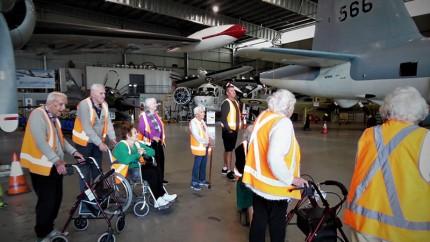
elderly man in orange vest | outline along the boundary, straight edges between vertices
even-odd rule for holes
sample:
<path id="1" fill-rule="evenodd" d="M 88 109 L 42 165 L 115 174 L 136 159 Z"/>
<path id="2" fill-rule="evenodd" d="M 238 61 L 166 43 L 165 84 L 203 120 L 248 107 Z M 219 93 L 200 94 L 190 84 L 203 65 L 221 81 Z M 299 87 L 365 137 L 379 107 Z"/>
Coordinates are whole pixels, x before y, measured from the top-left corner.
<path id="1" fill-rule="evenodd" d="M 59 92 L 53 92 L 48 95 L 46 104 L 32 111 L 29 117 L 24 135 L 20 158 L 22 167 L 29 169 L 31 177 L 33 188 L 37 196 L 36 213 L 36 221 L 35 230 L 37 237 L 37 241 L 44 241 L 62 234 L 58 230 L 54 229 L 54 220 L 56 219 L 61 204 L 63 192 L 63 177 L 66 173 L 66 169 L 64 159 L 64 152 L 79 157 L 83 160 L 83 156 L 71 145 L 64 139 L 62 134 L 61 125 L 57 117 L 61 116 L 67 104 L 67 96 Z"/>
<path id="2" fill-rule="evenodd" d="M 86 157 L 93 157 L 97 162 L 100 168 L 102 167 L 102 152 L 106 152 L 109 148 L 105 141 L 107 135 L 114 145 L 117 143 L 114 129 L 110 117 L 107 103 L 105 101 L 106 90 L 104 86 L 100 84 L 93 84 L 90 88 L 90 96 L 79 103 L 77 109 L 77 114 L 73 130 L 72 139 L 75 143 L 76 149 Z M 88 183 L 91 184 L 100 173 L 96 166 L 93 164 L 89 164 L 80 168 Z M 80 188 L 82 192 L 85 185 L 81 178 L 80 181 Z"/>
<path id="3" fill-rule="evenodd" d="M 286 90 L 281 89 L 269 96 L 268 101 L 268 109 L 262 112 L 255 121 L 253 130 L 251 136 L 242 180 L 245 185 L 251 189 L 253 193 L 253 204 L 254 212 L 251 225 L 249 239 L 250 242 L 260 242 L 265 241 L 265 232 L 268 223 L 270 230 L 270 237 L 272 242 L 284 242 L 286 231 L 286 215 L 289 199 L 300 199 L 301 195 L 299 190 L 290 191 L 296 187 L 304 187 L 308 182 L 300 177 L 300 150 L 295 135 L 292 122 L 290 118 L 293 113 L 296 100 L 293 94 Z"/>
<path id="4" fill-rule="evenodd" d="M 430 235 L 430 209 L 429 205 L 430 191 L 430 131 L 416 125 L 428 115 L 428 106 L 425 100 L 414 87 L 399 87 L 385 97 L 384 103 L 380 108 L 380 113 L 388 119 L 384 124 L 366 129 L 358 142 L 355 169 L 353 174 L 345 212 L 345 223 L 351 226 L 351 237 L 353 242 L 380 242 L 384 241 L 397 242 L 414 242 L 429 241 Z"/>

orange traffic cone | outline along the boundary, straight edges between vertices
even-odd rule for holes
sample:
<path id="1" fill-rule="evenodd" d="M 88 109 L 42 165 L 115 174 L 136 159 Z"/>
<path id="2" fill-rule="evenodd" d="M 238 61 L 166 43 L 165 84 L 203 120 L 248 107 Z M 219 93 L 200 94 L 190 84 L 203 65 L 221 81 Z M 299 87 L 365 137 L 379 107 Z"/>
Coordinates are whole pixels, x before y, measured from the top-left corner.
<path id="1" fill-rule="evenodd" d="M 22 168 L 18 160 L 17 155 L 16 153 L 13 153 L 13 159 L 11 165 L 11 169 L 9 183 L 9 187 L 7 193 L 7 194 L 12 195 L 17 195 L 23 193 L 30 192 L 30 190 L 28 186 L 27 185 L 23 172 Z"/>
<path id="2" fill-rule="evenodd" d="M 324 121 L 323 128 L 322 127 L 322 132 L 320 133 L 324 134 L 328 134 L 328 131 L 326 121 Z"/>

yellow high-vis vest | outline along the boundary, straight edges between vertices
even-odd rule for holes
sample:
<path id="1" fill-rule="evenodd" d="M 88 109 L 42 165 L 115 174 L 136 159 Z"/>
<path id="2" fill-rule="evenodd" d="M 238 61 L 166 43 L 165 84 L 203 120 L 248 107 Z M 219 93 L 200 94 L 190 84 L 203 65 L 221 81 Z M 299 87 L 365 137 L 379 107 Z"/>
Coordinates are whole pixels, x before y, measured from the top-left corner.
<path id="1" fill-rule="evenodd" d="M 355 170 L 352 179 L 344 214 L 345 223 L 360 233 L 377 237 L 392 242 L 415 242 L 428 241 L 430 237 L 430 208 L 429 204 L 430 192 L 430 186 L 422 177 L 419 170 L 420 154 L 422 149 L 429 149 L 429 147 L 423 147 L 424 138 L 428 130 L 409 123 L 391 120 L 382 125 L 366 129 L 360 139 L 358 145 Z"/>
<path id="2" fill-rule="evenodd" d="M 299 190 L 290 191 L 294 186 L 287 185 L 278 180 L 273 174 L 268 164 L 269 133 L 274 124 L 283 117 L 282 115 L 268 111 L 263 111 L 257 118 L 254 124 L 253 132 L 250 141 L 246 158 L 246 162 L 243 175 L 243 182 L 255 193 L 263 197 L 270 196 L 275 197 L 279 200 L 292 198 L 299 199 L 301 198 L 301 194 Z M 300 177 L 300 151 L 299 146 L 293 134 L 291 135 L 291 144 L 288 152 L 284 157 L 285 164 L 295 177 Z"/>
<path id="3" fill-rule="evenodd" d="M 75 143 L 80 145 L 83 146 L 87 146 L 89 141 L 89 138 L 83 129 L 82 122 L 79 117 L 76 117 L 73 130 L 72 133 L 72 139 Z M 106 103 L 105 101 L 102 105 L 102 110 L 104 113 L 105 117 L 104 124 L 102 132 L 102 140 L 104 143 L 107 133 L 107 128 L 109 116 L 109 111 Z M 93 106 L 90 98 L 89 97 L 85 99 L 84 98 L 83 102 L 86 102 L 89 108 L 90 112 L 90 123 L 92 127 L 94 125 L 97 113 L 96 112 L 93 108 Z M 78 107 L 79 109 L 79 104 Z"/>
<path id="4" fill-rule="evenodd" d="M 32 174 L 33 173 L 45 176 L 49 176 L 52 168 L 53 164 L 37 147 L 36 143 L 37 143 L 30 131 L 32 123 L 28 122 L 25 133 L 21 150 L 20 159 L 21 164 L 23 168 L 28 168 Z M 56 149 L 56 132 L 51 120 L 46 112 L 43 107 L 39 107 L 32 112 L 30 116 L 35 112 L 42 112 L 46 120 L 48 131 L 46 138 L 46 140 L 51 148 L 55 151 Z M 58 131 L 60 143 L 64 148 L 64 139 L 61 130 L 61 126 L 60 121 L 56 118 L 55 124 Z"/>
<path id="5" fill-rule="evenodd" d="M 198 156 L 204 156 L 206 155 L 206 151 L 208 144 L 203 144 L 198 142 L 196 138 L 193 136 L 191 132 L 190 133 L 190 143 L 192 154 Z M 204 137 L 207 141 L 208 140 L 208 136 L 207 132 L 204 131 L 204 127 L 202 123 L 196 119 L 193 119 L 190 121 L 189 128 L 191 131 L 191 123 L 194 122 L 196 123 L 199 129 L 199 135 L 200 137 Z M 211 154 L 211 149 L 209 146 L 208 150 L 208 154 Z"/>
<path id="6" fill-rule="evenodd" d="M 239 127 L 236 127 L 237 111 L 239 112 L 240 111 L 238 102 L 235 100 L 233 101 L 228 98 L 224 100 L 223 103 L 227 101 L 229 104 L 230 111 L 229 112 L 227 118 L 227 123 L 231 130 L 235 130 L 236 131 L 240 129 L 241 129 L 242 126 L 240 118 L 239 119 L 238 124 L 239 122 Z M 221 126 L 224 127 L 223 123 L 221 123 Z M 240 112 L 239 115 L 241 115 Z"/>

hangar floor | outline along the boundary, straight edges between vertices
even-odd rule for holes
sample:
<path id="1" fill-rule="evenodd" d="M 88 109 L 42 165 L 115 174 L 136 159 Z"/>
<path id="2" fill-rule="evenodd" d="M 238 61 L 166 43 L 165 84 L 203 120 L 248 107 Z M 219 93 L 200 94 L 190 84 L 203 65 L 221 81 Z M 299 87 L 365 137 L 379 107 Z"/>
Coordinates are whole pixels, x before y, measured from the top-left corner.
<path id="1" fill-rule="evenodd" d="M 189 131 L 186 123 L 166 124 L 167 143 L 166 154 L 166 179 L 170 182 L 166 187 L 169 192 L 178 194 L 178 198 L 175 204 L 167 210 L 159 211 L 151 207 L 149 214 L 142 218 L 137 217 L 130 211 L 126 218 L 127 226 L 124 232 L 116 235 L 117 241 L 232 241 L 243 242 L 248 241 L 248 228 L 241 225 L 236 207 L 236 184 L 228 181 L 221 174 L 223 149 L 220 128 L 216 126 L 216 145 L 213 157 L 212 182 L 212 188 L 199 191 L 190 190 L 191 171 L 193 163 L 193 158 L 189 146 Z M 345 125 L 329 124 L 327 136 L 321 134 L 321 123 L 311 125 L 312 131 L 302 131 L 302 123 L 295 123 L 297 138 L 301 147 L 302 159 L 302 174 L 310 174 L 317 183 L 327 179 L 338 180 L 348 187 L 353 170 L 357 141 L 364 128 L 364 124 L 353 124 Z M 3 195 L 9 206 L 0 209 L 0 232 L 2 241 L 34 241 L 35 237 L 33 229 L 35 217 L 34 212 L 36 197 L 34 192 L 12 196 Z M 64 224 L 72 204 L 78 193 L 78 179 L 77 175 L 65 177 L 64 196 L 59 216 L 56 221 L 56 227 L 60 229 Z M 23 135 L 22 129 L 13 133 L 0 132 L 0 151 L 1 163 L 9 163 L 13 152 L 19 152 Z M 76 231 L 71 225 L 67 228 L 70 233 L 68 237 L 69 241 L 97 241 L 100 235 L 106 231 L 107 225 L 104 220 L 90 220 L 89 227 L 84 231 Z M 305 235 L 294 225 L 288 225 L 287 230 L 287 242 L 304 241 Z M 9 178 L 3 176 L 0 180 L 3 191 L 7 190 Z M 25 172 L 26 181 L 31 189 L 30 176 Z M 328 200 L 332 206 L 338 199 L 334 196 Z M 105 171 L 108 165 L 107 154 L 105 157 Z M 344 228 L 349 237 L 349 228 Z M 343 217 L 343 209 L 339 216 Z M 266 242 L 270 240 L 267 234 Z M 294 206 L 290 204 L 289 209 Z"/>

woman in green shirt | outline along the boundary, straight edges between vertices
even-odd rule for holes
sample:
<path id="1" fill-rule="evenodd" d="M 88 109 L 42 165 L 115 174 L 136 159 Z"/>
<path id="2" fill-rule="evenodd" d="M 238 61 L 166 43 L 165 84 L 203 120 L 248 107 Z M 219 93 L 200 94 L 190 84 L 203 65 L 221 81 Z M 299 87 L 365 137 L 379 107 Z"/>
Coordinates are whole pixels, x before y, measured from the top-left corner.
<path id="1" fill-rule="evenodd" d="M 113 155 L 119 163 L 129 165 L 129 168 L 127 178 L 135 181 L 140 180 L 139 167 L 138 163 L 141 158 L 141 156 L 148 157 L 154 156 L 155 151 L 137 139 L 137 130 L 133 124 L 127 123 L 121 126 L 121 132 L 122 140 L 116 146 L 114 150 Z M 141 166 L 142 178 L 147 181 L 157 202 L 154 207 L 165 206 L 176 199 L 177 195 L 175 194 L 168 194 L 163 187 L 162 180 L 159 169 L 151 164 L 144 164 Z"/>

